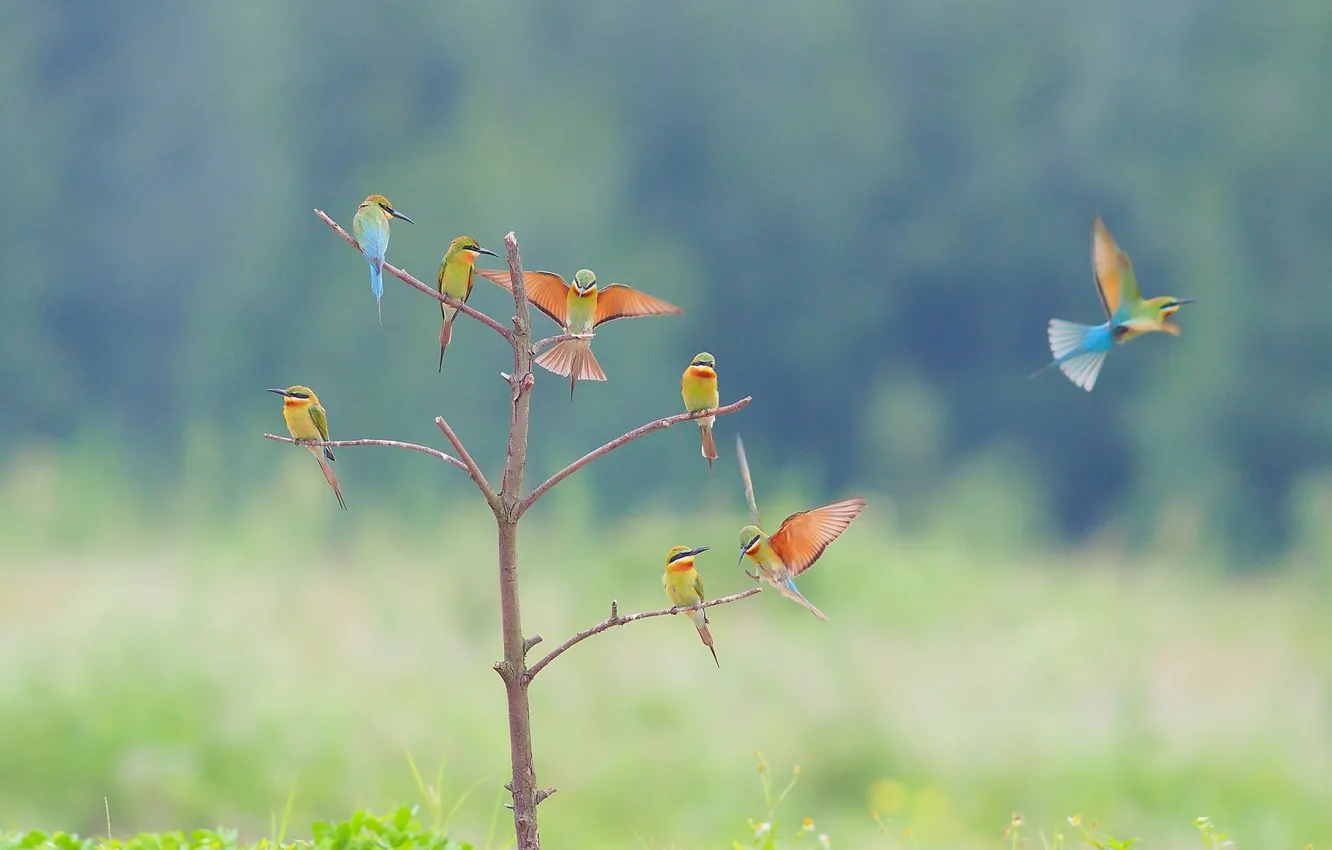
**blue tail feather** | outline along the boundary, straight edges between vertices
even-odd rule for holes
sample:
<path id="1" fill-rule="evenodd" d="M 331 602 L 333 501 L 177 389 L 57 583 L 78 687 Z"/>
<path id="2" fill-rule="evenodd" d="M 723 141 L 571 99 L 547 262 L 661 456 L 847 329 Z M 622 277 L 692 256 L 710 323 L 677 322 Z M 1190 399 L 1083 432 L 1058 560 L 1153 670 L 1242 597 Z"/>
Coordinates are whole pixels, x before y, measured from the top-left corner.
<path id="1" fill-rule="evenodd" d="M 808 601 L 798 590 L 793 580 L 788 578 L 783 582 L 788 589 L 803 600 Z"/>
<path id="2" fill-rule="evenodd" d="M 382 275 L 382 265 L 371 260 L 369 263 L 370 267 L 370 283 L 372 291 L 377 300 L 381 298 L 383 290 Z"/>
<path id="3" fill-rule="evenodd" d="M 372 291 L 376 299 L 377 311 L 381 325 L 382 323 L 382 310 L 381 299 L 383 290 L 382 273 L 382 261 L 377 264 L 374 260 L 370 260 L 370 281 Z"/>
<path id="4" fill-rule="evenodd" d="M 1098 325 L 1086 325 L 1053 318 L 1049 323 L 1048 338 L 1053 360 L 1045 366 L 1028 377 L 1034 376 L 1055 365 L 1077 386 L 1090 392 L 1093 388 L 1107 353 L 1113 344 L 1113 336 L 1109 322 Z"/>

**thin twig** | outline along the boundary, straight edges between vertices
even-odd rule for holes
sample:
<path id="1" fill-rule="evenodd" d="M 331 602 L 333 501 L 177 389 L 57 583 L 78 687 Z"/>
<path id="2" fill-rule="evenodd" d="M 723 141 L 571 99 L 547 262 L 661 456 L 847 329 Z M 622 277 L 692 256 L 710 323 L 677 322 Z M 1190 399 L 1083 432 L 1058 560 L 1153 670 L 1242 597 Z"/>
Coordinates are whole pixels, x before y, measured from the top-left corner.
<path id="1" fill-rule="evenodd" d="M 534 353 L 539 352 L 548 346 L 556 344 L 564 341 L 585 339 L 589 340 L 594 338 L 595 334 L 580 334 L 566 333 L 542 339 L 534 344 L 532 348 Z"/>
<path id="2" fill-rule="evenodd" d="M 725 415 L 737 411 L 751 402 L 753 397 L 747 396 L 738 401 L 718 408 L 701 410 L 659 419 L 634 429 L 590 452 L 559 471 L 538 487 L 519 505 L 518 512 L 519 517 L 544 494 L 567 477 L 598 458 L 630 442 L 651 433 L 683 422 L 696 420 L 704 417 Z"/>
<path id="3" fill-rule="evenodd" d="M 761 527 L 761 523 L 748 463 L 741 435 L 736 433 L 738 463 L 749 509 L 751 524 Z"/>
<path id="4" fill-rule="evenodd" d="M 442 416 L 437 416 L 435 420 L 436 424 L 445 435 L 461 459 L 463 467 L 470 475 L 490 505 L 495 506 L 498 498 L 485 476 L 470 455 L 456 434 Z"/>
<path id="5" fill-rule="evenodd" d="M 377 439 L 363 439 L 328 441 L 301 441 L 265 432 L 262 437 L 273 441 L 306 446 L 327 447 L 382 446 L 410 450 L 430 455 L 453 465 L 464 471 L 468 471 L 466 464 L 462 461 L 438 450 L 425 446 L 400 441 Z"/>
<path id="6" fill-rule="evenodd" d="M 744 487 L 749 510 L 751 524 L 761 528 L 761 523 L 749 467 L 741 436 L 737 431 L 736 442 L 738 464 Z M 758 573 L 745 569 L 745 574 L 756 582 L 761 581 Z"/>
<path id="7" fill-rule="evenodd" d="M 751 588 L 742 592 L 689 606 L 675 607 L 621 616 L 617 613 L 617 606 L 612 602 L 612 616 L 596 625 L 573 636 L 545 656 L 527 670 L 523 681 L 529 682 L 546 666 L 557 657 L 576 644 L 592 636 L 617 626 L 648 618 L 682 613 L 735 602 L 762 592 L 762 588 Z"/>
<path id="8" fill-rule="evenodd" d="M 506 339 L 510 340 L 510 331 L 499 322 L 480 311 L 424 283 L 406 271 L 386 262 L 382 265 L 384 270 L 410 286 L 435 299 L 450 306 L 490 327 Z M 361 251 L 359 244 L 351 235 L 321 210 L 315 208 L 315 214 L 351 245 Z"/>

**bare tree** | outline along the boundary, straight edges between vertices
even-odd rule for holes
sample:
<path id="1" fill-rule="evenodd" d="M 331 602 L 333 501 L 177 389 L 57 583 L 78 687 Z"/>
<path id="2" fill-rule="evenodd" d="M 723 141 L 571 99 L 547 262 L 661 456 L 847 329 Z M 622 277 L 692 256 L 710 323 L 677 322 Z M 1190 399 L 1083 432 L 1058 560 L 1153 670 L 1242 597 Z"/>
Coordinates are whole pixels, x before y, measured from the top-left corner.
<path id="1" fill-rule="evenodd" d="M 691 606 L 620 616 L 615 600 L 611 604 L 611 617 L 576 634 L 529 667 L 525 655 L 542 640 L 540 635 L 524 637 L 521 621 L 518 570 L 518 524 L 525 512 L 546 492 L 591 462 L 636 439 L 683 422 L 732 413 L 750 403 L 750 396 L 715 409 L 678 414 L 651 421 L 585 454 L 524 496 L 523 487 L 530 422 L 530 395 L 535 379 L 532 369 L 533 357 L 546 346 L 583 335 L 563 334 L 532 343 L 530 312 L 516 236 L 511 232 L 504 238 L 515 308 L 510 327 L 418 280 L 406 271 L 385 263 L 383 270 L 437 301 L 446 303 L 494 330 L 513 347 L 512 373 L 500 373 L 510 386 L 511 408 L 507 452 L 499 489 L 495 489 L 443 416 L 434 420 L 454 450 L 454 456 L 430 447 L 390 440 L 364 439 L 301 443 L 305 445 L 348 446 L 381 446 L 405 449 L 431 455 L 468 473 L 490 507 L 496 519 L 503 659 L 494 665 L 506 688 L 513 778 L 504 787 L 511 793 L 518 850 L 537 850 L 540 845 L 537 806 L 556 790 L 538 787 L 534 766 L 528 689 L 536 674 L 576 643 L 612 628 L 647 618 L 735 602 L 761 592 L 760 587 Z M 359 248 L 354 238 L 321 210 L 314 213 L 353 247 Z M 291 438 L 264 433 L 266 439 L 295 444 Z"/>

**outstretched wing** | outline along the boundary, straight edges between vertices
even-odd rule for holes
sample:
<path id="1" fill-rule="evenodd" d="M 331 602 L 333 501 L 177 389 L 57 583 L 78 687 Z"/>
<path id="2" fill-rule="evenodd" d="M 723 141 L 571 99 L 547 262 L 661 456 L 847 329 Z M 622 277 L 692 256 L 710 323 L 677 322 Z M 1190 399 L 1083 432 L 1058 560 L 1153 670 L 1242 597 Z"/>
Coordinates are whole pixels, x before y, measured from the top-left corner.
<path id="1" fill-rule="evenodd" d="M 561 326 L 567 327 L 567 294 L 569 286 L 558 274 L 542 271 L 524 272 L 524 280 L 529 302 Z M 508 270 L 474 269 L 476 273 L 507 290 L 511 291 L 511 275 Z"/>
<path id="2" fill-rule="evenodd" d="M 664 301 L 645 294 L 621 284 L 610 284 L 603 289 L 599 288 L 594 326 L 619 318 L 659 315 L 668 315 L 683 314 L 683 309 Z"/>
<path id="3" fill-rule="evenodd" d="M 1093 238 L 1092 261 L 1095 282 L 1108 319 L 1112 317 L 1123 302 L 1137 302 L 1141 297 L 1128 255 L 1119 249 L 1099 215 L 1093 223 Z"/>
<path id="4" fill-rule="evenodd" d="M 843 533 L 850 524 L 862 511 L 867 503 L 862 497 L 857 497 L 809 511 L 793 514 L 784 520 L 777 532 L 770 536 L 769 544 L 793 575 L 798 575 L 815 563 L 829 545 Z"/>

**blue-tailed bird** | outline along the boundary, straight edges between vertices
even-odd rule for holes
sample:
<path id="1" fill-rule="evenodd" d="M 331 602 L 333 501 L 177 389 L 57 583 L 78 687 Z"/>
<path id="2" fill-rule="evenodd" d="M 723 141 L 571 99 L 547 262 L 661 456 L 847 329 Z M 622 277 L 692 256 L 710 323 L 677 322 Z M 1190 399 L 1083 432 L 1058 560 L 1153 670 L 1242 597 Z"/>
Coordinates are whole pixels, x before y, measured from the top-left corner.
<path id="1" fill-rule="evenodd" d="M 828 619 L 797 590 L 793 579 L 814 564 L 832 542 L 840 536 L 865 507 L 865 499 L 857 497 L 808 511 L 798 512 L 786 518 L 776 532 L 769 536 L 755 525 L 745 526 L 740 533 L 740 560 L 747 556 L 759 567 L 761 577 L 766 580 L 782 595 L 802 605 L 820 619 Z M 756 580 L 760 577 L 749 573 Z"/>
<path id="2" fill-rule="evenodd" d="M 371 194 L 359 206 L 353 221 L 353 234 L 369 265 L 371 289 L 375 296 L 380 319 L 382 324 L 382 308 L 380 302 L 383 290 L 382 269 L 390 236 L 389 220 L 394 217 L 414 224 L 410 218 L 394 209 L 383 195 Z"/>
<path id="3" fill-rule="evenodd" d="M 747 556 L 759 567 L 759 575 L 745 571 L 754 581 L 764 579 L 782 595 L 803 606 L 820 619 L 828 618 L 799 592 L 793 580 L 816 562 L 830 544 L 840 536 L 867 505 L 863 498 L 856 497 L 809 511 L 798 512 L 787 517 L 774 534 L 768 535 L 763 532 L 742 439 L 737 434 L 737 450 L 738 462 L 749 508 L 750 523 L 740 531 L 740 563 Z"/>
<path id="4" fill-rule="evenodd" d="M 1095 283 L 1107 318 L 1105 324 L 1087 325 L 1051 318 L 1048 329 L 1048 340 L 1054 360 L 1028 377 L 1032 377 L 1055 365 L 1077 386 L 1090 392 L 1093 388 L 1110 347 L 1146 333 L 1161 331 L 1178 336 L 1181 328 L 1167 321 L 1183 304 L 1193 303 L 1194 299 L 1164 296 L 1148 299 L 1142 298 L 1129 257 L 1118 247 L 1099 216 L 1094 221 L 1092 239 L 1092 263 Z"/>
<path id="5" fill-rule="evenodd" d="M 524 272 L 525 287 L 531 304 L 556 322 L 569 334 L 591 335 L 596 327 L 610 320 L 635 317 L 684 314 L 682 308 L 618 283 L 599 288 L 595 274 L 591 270 L 582 269 L 576 272 L 572 286 L 556 273 L 542 271 Z M 533 362 L 558 375 L 570 378 L 570 401 L 578 380 L 605 381 L 607 377 L 591 351 L 591 338 L 562 341 L 538 355 Z M 510 271 L 476 269 L 477 273 L 511 292 Z"/>

